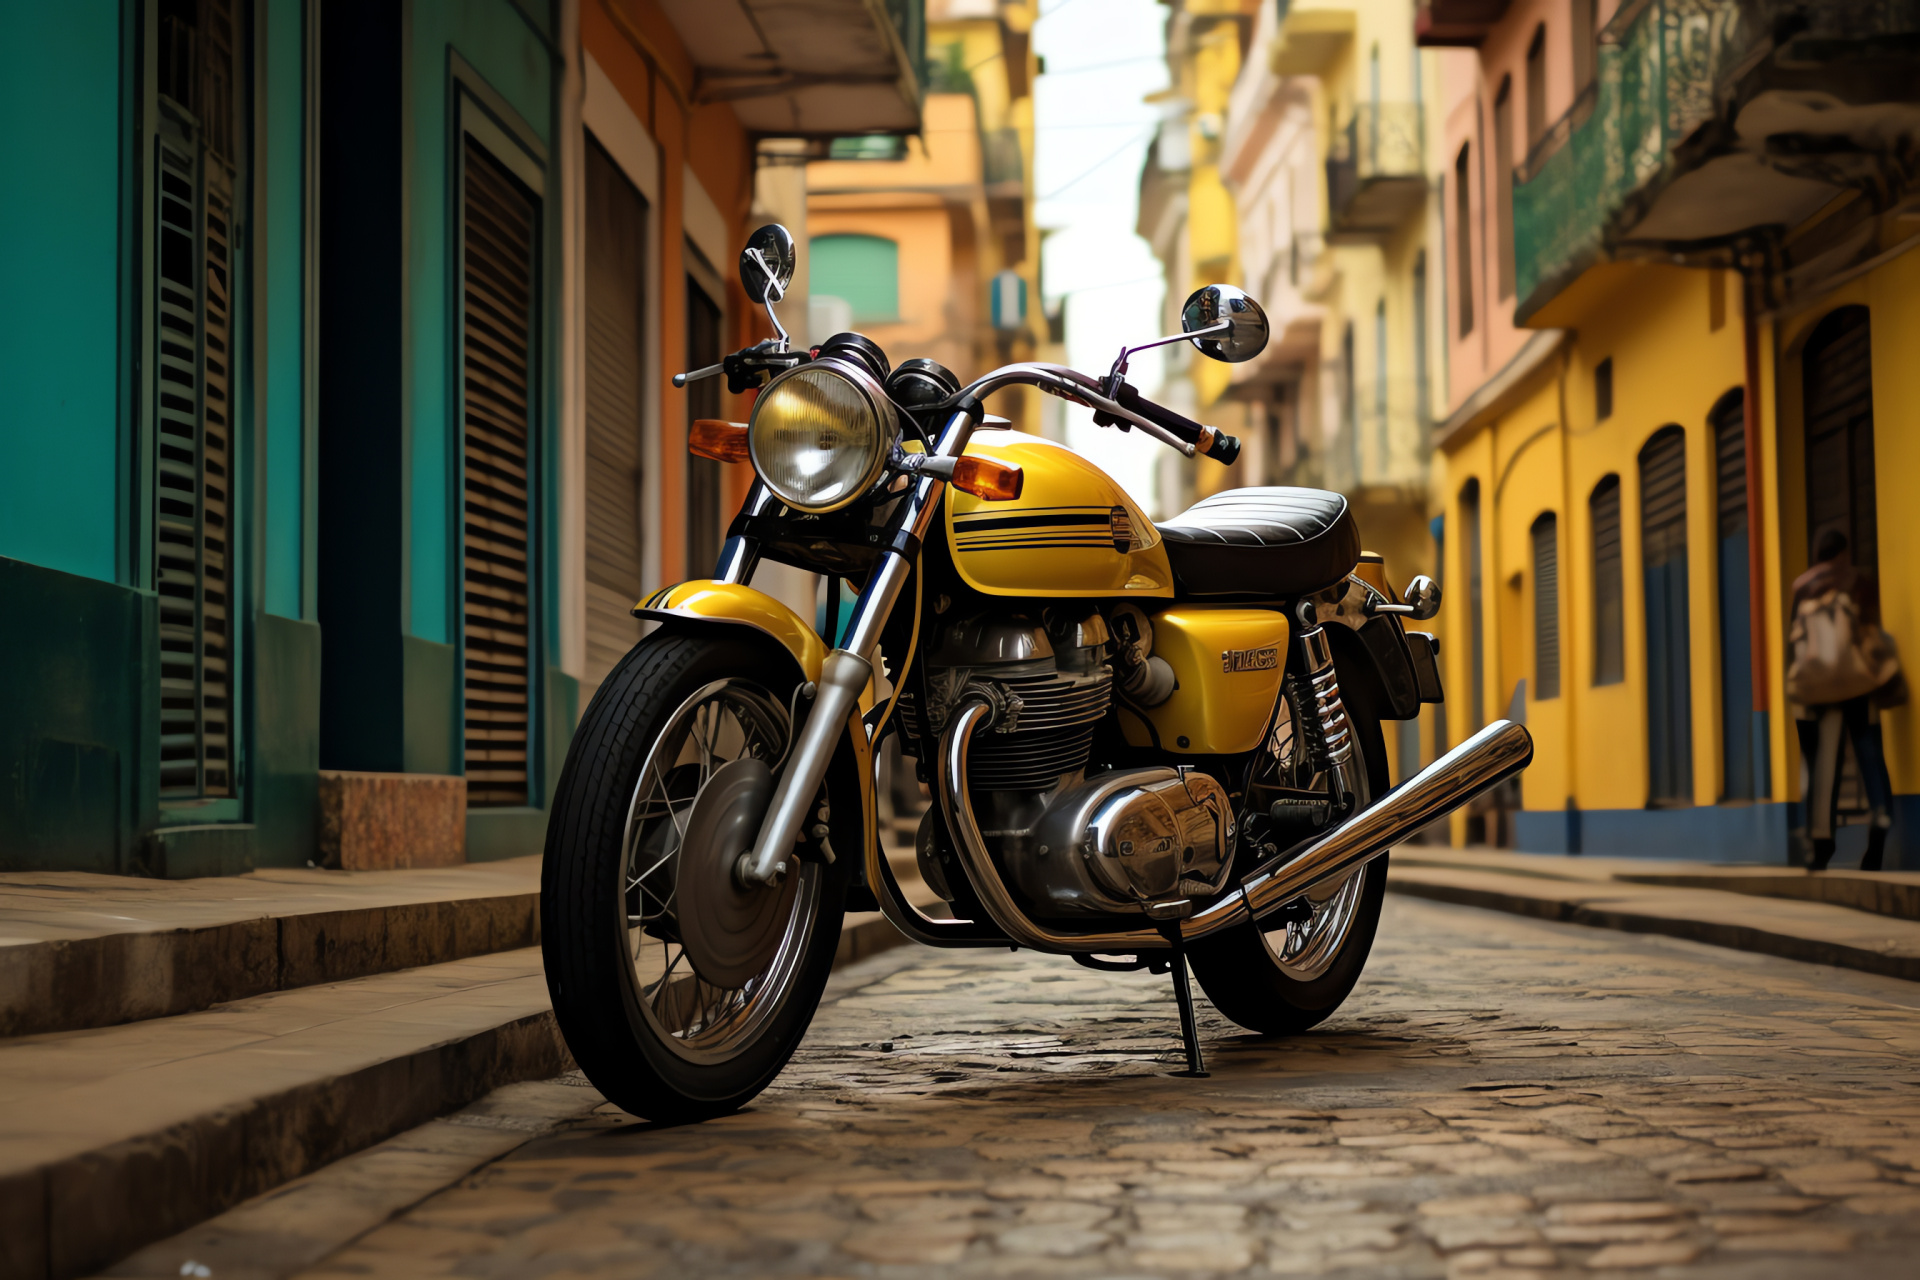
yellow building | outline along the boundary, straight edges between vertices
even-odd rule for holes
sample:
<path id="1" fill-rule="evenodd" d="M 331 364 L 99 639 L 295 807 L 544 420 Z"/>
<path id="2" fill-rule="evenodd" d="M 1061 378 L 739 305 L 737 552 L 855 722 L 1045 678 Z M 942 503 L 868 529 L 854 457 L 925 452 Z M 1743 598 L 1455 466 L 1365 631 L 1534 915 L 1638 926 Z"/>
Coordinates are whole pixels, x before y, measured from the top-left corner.
<path id="1" fill-rule="evenodd" d="M 1875 101 L 1888 84 L 1879 31 L 1849 28 L 1850 12 L 1812 10 L 1807 31 L 1778 45 L 1735 4 L 1705 4 L 1715 42 L 1677 57 L 1675 25 L 1659 0 L 1592 19 L 1592 7 L 1536 0 L 1485 23 L 1469 5 L 1431 4 L 1425 38 L 1476 47 L 1479 56 L 1444 88 L 1451 397 L 1436 438 L 1435 505 L 1444 533 L 1446 715 L 1428 723 L 1434 752 L 1498 715 L 1524 716 L 1537 756 L 1517 792 L 1455 822 L 1454 836 L 1533 850 L 1783 862 L 1800 789 L 1798 742 L 1783 684 L 1790 587 L 1823 529 L 1847 532 L 1896 639 L 1920 636 L 1920 545 L 1899 525 L 1893 480 L 1920 463 L 1909 337 L 1920 330 L 1920 234 L 1900 216 L 1905 189 L 1892 176 L 1870 196 L 1845 177 L 1912 140 L 1910 113 Z M 1882 728 L 1896 796 L 1890 867 L 1919 850 L 1920 728 L 1908 707 L 1886 712 Z M 1767 133 L 1793 136 L 1806 163 L 1768 146 Z M 1841 839 L 1841 859 L 1865 841 L 1857 825 Z"/>
<path id="2" fill-rule="evenodd" d="M 805 168 L 810 315 L 803 330 L 815 342 L 849 327 L 871 336 L 896 361 L 912 357 L 935 358 L 965 381 L 1009 361 L 1033 359 L 1048 334 L 1039 301 L 1039 234 L 1032 217 L 1033 83 L 1037 68 L 1030 37 L 1037 1 L 931 0 L 926 4 L 928 81 L 922 133 L 906 138 L 843 138 Z M 994 409 L 1028 431 L 1040 429 L 1039 394 L 1022 388 L 996 397 Z"/>

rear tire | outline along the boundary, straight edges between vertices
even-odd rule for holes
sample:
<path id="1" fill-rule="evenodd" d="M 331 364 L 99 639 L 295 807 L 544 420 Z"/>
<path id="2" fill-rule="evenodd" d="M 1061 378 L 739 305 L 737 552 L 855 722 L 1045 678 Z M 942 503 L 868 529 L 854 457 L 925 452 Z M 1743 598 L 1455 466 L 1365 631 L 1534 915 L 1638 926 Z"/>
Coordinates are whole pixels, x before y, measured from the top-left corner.
<path id="1" fill-rule="evenodd" d="M 845 856 L 832 865 L 801 861 L 777 893 L 783 894 L 777 949 L 765 970 L 737 990 L 704 981 L 680 939 L 681 858 L 698 858 L 700 849 L 679 847 L 678 833 L 692 827 L 694 803 L 725 752 L 774 764 L 783 759 L 793 733 L 785 718 L 801 673 L 786 653 L 750 639 L 657 633 L 638 644 L 603 682 L 577 729 L 554 797 L 542 875 L 542 942 L 547 980 L 558 1024 L 581 1070 L 608 1099 L 635 1115 L 666 1123 L 693 1121 L 736 1110 L 765 1088 L 785 1065 L 810 1023 L 836 954 L 851 863 Z M 833 796 L 836 811 L 859 814 L 861 798 Z"/>
<path id="2" fill-rule="evenodd" d="M 1330 962 L 1306 963 L 1291 972 L 1280 956 L 1287 950 L 1291 927 L 1268 916 L 1266 933 L 1250 922 L 1192 944 L 1189 954 L 1193 970 L 1208 998 L 1221 1013 L 1240 1026 L 1263 1035 L 1288 1036 L 1305 1032 L 1332 1014 L 1350 994 L 1366 963 L 1378 926 L 1387 880 L 1387 855 L 1370 862 L 1317 904 L 1316 922 L 1331 918 L 1320 913 L 1339 910 L 1346 920 Z M 1389 778 L 1382 728 L 1368 690 L 1342 682 L 1342 694 L 1364 766 L 1364 780 L 1370 795 L 1361 798 L 1363 808 L 1388 790 Z M 1299 958 L 1305 960 L 1312 952 L 1311 944 Z M 1294 937 L 1294 947 L 1306 939 Z"/>

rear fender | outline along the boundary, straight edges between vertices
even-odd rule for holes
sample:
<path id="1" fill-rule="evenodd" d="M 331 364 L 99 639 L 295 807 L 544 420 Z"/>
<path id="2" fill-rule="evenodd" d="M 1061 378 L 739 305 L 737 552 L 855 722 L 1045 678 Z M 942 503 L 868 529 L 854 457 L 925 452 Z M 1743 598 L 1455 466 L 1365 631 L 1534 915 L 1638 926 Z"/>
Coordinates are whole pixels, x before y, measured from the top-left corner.
<path id="1" fill-rule="evenodd" d="M 805 620 L 779 600 L 748 586 L 709 580 L 692 580 L 662 589 L 637 604 L 631 612 L 640 619 L 660 622 L 662 629 L 690 635 L 736 633 L 739 628 L 751 629 L 770 639 L 790 658 L 805 681 L 817 683 L 828 650 L 824 641 Z M 877 806 L 873 750 L 857 706 L 828 774 L 831 795 L 833 779 L 844 776 L 843 763 L 857 776 L 861 811 L 857 825 L 847 821 L 848 816 L 836 811 L 830 825 L 838 856 L 853 858 L 855 881 L 864 882 L 865 851 L 877 844 Z M 848 841 L 856 836 L 864 843 L 850 848 Z"/>
<path id="2" fill-rule="evenodd" d="M 1343 683 L 1350 678 L 1352 664 L 1359 664 L 1378 690 L 1377 706 L 1382 719 L 1404 720 L 1417 717 L 1422 701 L 1422 685 L 1416 659 L 1398 616 L 1387 614 L 1370 615 L 1366 611 L 1367 600 L 1376 594 L 1391 602 L 1398 599 L 1386 582 L 1383 564 L 1378 556 L 1368 552 L 1354 573 L 1338 585 L 1313 597 L 1319 622 L 1344 628 L 1357 643 L 1341 646 L 1341 656 L 1349 665 Z"/>

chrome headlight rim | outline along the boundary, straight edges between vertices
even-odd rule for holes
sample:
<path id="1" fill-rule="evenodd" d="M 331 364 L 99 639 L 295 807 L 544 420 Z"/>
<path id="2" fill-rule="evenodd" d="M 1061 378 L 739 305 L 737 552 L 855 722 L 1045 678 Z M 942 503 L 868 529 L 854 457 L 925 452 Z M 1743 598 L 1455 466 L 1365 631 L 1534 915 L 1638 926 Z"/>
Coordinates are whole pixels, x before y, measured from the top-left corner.
<path id="1" fill-rule="evenodd" d="M 856 503 L 873 490 L 885 474 L 886 464 L 902 434 L 896 408 L 881 384 L 867 370 L 854 363 L 834 357 L 820 357 L 776 375 L 760 393 L 749 416 L 748 451 L 755 472 L 776 498 L 793 510 L 815 515 L 836 512 Z M 831 373 L 853 386 L 865 402 L 876 424 L 876 434 L 866 466 L 857 482 L 842 497 L 826 503 L 807 503 L 796 500 L 767 479 L 767 471 L 762 462 L 759 428 L 762 410 L 782 383 L 811 371 Z"/>

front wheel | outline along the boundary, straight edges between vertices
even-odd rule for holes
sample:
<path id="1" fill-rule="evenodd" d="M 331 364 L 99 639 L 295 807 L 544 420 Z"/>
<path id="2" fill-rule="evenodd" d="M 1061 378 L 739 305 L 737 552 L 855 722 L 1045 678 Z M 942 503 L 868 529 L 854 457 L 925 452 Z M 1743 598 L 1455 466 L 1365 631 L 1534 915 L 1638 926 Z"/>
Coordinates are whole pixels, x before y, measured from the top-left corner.
<path id="1" fill-rule="evenodd" d="M 1303 1033 L 1332 1014 L 1351 993 L 1370 953 L 1384 902 L 1388 860 L 1384 854 L 1340 880 L 1313 889 L 1303 899 L 1305 909 L 1271 915 L 1258 924 L 1248 923 L 1191 944 L 1190 957 L 1195 974 L 1214 1007 L 1234 1022 L 1256 1033 L 1279 1036 Z M 1381 722 L 1364 687 L 1351 689 L 1343 682 L 1343 696 L 1363 765 L 1358 782 L 1367 793 L 1355 798 L 1362 810 L 1388 789 L 1388 774 Z"/>
<path id="2" fill-rule="evenodd" d="M 757 833 L 794 734 L 788 713 L 800 675 L 786 655 L 747 639 L 654 635 L 638 644 L 604 681 L 577 729 L 555 796 L 542 871 L 542 943 L 549 989 L 559 1027 L 585 1076 L 611 1101 L 638 1116 L 669 1123 L 701 1119 L 739 1108 L 772 1081 L 803 1036 L 829 975 L 838 940 L 850 864 L 801 859 L 778 886 L 742 888 L 732 870 Z"/>

